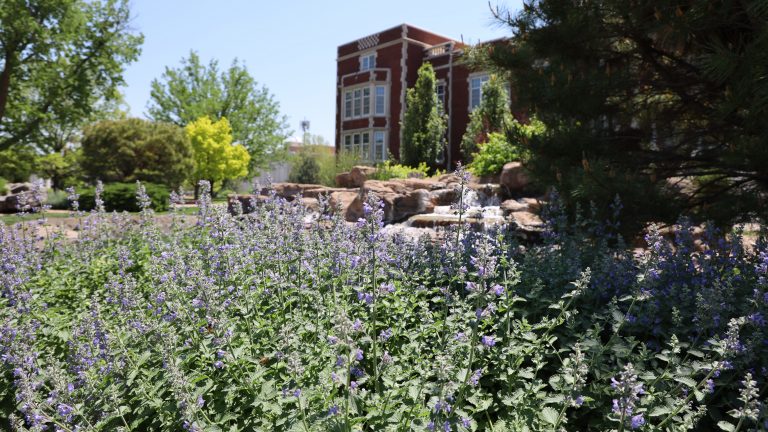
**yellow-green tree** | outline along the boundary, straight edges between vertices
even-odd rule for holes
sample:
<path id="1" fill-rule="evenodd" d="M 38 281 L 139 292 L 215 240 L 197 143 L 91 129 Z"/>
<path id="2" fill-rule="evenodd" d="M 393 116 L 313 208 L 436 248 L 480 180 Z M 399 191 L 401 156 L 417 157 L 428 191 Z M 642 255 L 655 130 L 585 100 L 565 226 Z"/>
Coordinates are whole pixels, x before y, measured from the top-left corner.
<path id="1" fill-rule="evenodd" d="M 196 166 L 193 177 L 195 182 L 197 192 L 197 181 L 204 180 L 210 181 L 212 191 L 216 182 L 247 176 L 250 156 L 247 150 L 241 145 L 233 144 L 233 137 L 231 127 L 226 117 L 214 122 L 207 116 L 197 119 L 186 126 L 185 130 L 192 146 L 194 158 Z"/>

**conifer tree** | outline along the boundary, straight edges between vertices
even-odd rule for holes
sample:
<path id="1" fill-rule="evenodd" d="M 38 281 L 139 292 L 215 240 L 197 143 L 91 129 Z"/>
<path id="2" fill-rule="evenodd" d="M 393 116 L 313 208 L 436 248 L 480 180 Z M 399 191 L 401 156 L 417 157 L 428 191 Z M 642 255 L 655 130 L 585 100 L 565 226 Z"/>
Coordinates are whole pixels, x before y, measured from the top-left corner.
<path id="1" fill-rule="evenodd" d="M 510 109 L 510 103 L 504 81 L 497 75 L 491 75 L 482 88 L 482 98 L 479 105 L 471 112 L 469 122 L 461 144 L 464 162 L 469 163 L 472 159 L 472 155 L 478 151 L 479 145 L 488 141 L 489 135 L 493 133 L 506 134 L 514 122 Z"/>
<path id="2" fill-rule="evenodd" d="M 691 212 L 726 223 L 768 213 L 768 121 L 768 3 L 764 0 L 729 2 L 705 0 L 640 2 L 632 0 L 584 0 L 575 8 L 573 0 L 526 0 L 523 9 L 515 14 L 496 9 L 496 16 L 510 26 L 513 36 L 508 43 L 485 48 L 490 62 L 513 76 L 516 98 L 547 125 L 547 133 L 530 142 L 532 155 L 529 167 L 538 179 L 557 186 L 571 203 L 593 201 L 602 209 L 619 193 L 626 208 L 623 213 L 640 221 L 655 220 L 674 221 L 680 211 Z"/>
<path id="3" fill-rule="evenodd" d="M 419 68 L 417 80 L 414 87 L 407 90 L 406 110 L 402 124 L 403 136 L 400 151 L 401 163 L 408 166 L 415 167 L 423 162 L 432 168 L 437 167 L 444 151 L 446 140 L 447 120 L 440 107 L 436 91 L 436 79 L 433 67 L 430 63 L 425 63 Z"/>

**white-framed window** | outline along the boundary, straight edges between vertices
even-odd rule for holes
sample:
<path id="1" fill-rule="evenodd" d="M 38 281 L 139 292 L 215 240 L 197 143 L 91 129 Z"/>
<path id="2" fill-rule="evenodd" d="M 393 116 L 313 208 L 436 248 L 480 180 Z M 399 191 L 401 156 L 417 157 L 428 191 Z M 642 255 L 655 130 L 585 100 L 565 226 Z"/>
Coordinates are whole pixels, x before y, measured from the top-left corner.
<path id="1" fill-rule="evenodd" d="M 352 92 L 345 92 L 344 99 L 344 117 L 347 118 L 352 118 L 353 106 Z"/>
<path id="2" fill-rule="evenodd" d="M 373 115 L 380 116 L 386 115 L 387 102 L 386 85 L 367 85 L 369 86 L 355 88 L 344 91 L 344 104 L 343 108 L 344 119 L 352 119 L 371 116 L 373 109 Z"/>
<path id="3" fill-rule="evenodd" d="M 437 81 L 439 82 L 436 85 L 436 92 L 438 100 L 441 104 L 443 110 L 445 110 L 446 102 L 445 98 L 446 90 L 446 86 L 445 82 L 441 81 Z"/>
<path id="4" fill-rule="evenodd" d="M 469 82 L 470 98 L 470 104 L 469 108 L 472 110 L 477 107 L 481 103 L 482 97 L 482 88 L 485 83 L 489 81 L 489 74 L 478 74 L 476 75 L 470 76 Z"/>
<path id="5" fill-rule="evenodd" d="M 361 160 L 369 162 L 376 162 L 386 160 L 387 156 L 386 137 L 386 132 L 382 130 L 364 130 L 347 133 L 343 137 L 343 151 L 350 152 L 359 156 Z"/>
<path id="6" fill-rule="evenodd" d="M 386 135 L 385 131 L 376 130 L 378 131 L 374 131 L 373 159 L 375 161 L 383 161 L 387 159 Z"/>
<path id="7" fill-rule="evenodd" d="M 353 90 L 353 117 L 360 117 L 362 110 L 362 89 Z"/>
<path id="8" fill-rule="evenodd" d="M 376 67 L 376 57 L 375 53 L 368 53 L 360 56 L 360 71 L 365 71 L 373 69 Z"/>
<path id="9" fill-rule="evenodd" d="M 362 111 L 362 115 L 367 117 L 370 113 L 370 106 L 371 102 L 370 99 L 371 91 L 370 87 L 366 87 L 362 89 L 363 94 L 362 103 L 363 108 Z"/>
<path id="10" fill-rule="evenodd" d="M 386 109 L 386 87 L 382 85 L 376 85 L 375 88 L 375 115 L 380 116 L 385 115 Z"/>

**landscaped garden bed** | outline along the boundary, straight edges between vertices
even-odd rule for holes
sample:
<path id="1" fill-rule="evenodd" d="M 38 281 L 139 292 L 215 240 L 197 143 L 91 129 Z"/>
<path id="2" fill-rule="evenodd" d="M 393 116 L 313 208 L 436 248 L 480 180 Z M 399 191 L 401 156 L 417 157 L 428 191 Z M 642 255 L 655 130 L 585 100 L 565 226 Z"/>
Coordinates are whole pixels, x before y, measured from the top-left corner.
<path id="1" fill-rule="evenodd" d="M 545 228 L 538 243 L 522 245 L 502 227 L 487 226 L 481 231 L 453 225 L 440 236 L 414 240 L 382 234 L 382 206 L 374 197 L 364 204 L 362 217 L 354 224 L 343 221 L 324 196 L 317 197 L 321 215 L 307 225 L 308 210 L 298 199 L 290 202 L 271 194 L 247 215 L 231 215 L 222 207 L 212 205 L 203 189 L 196 224 L 183 223 L 173 207 L 170 222 L 160 230 L 144 196 L 138 222 L 124 223 L 100 209 L 75 215 L 82 223 L 75 239 L 39 241 L 30 224 L 0 225 L 0 429 L 15 425 L 21 430 L 266 430 L 493 430 L 500 431 L 621 430 L 759 430 L 766 427 L 765 393 L 768 362 L 768 244 L 762 239 L 746 251 L 738 234 L 707 230 L 696 245 L 684 220 L 672 242 L 650 229 L 643 254 L 636 254 L 620 239 L 615 222 L 582 217 L 570 223 L 553 195 L 542 212 Z"/>

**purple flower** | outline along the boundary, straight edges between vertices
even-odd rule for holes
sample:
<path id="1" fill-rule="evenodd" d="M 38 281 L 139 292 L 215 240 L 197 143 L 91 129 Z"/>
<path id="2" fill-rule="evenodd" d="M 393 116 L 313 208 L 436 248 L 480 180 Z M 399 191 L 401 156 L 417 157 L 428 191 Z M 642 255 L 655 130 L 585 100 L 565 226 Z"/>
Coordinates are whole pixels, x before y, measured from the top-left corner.
<path id="1" fill-rule="evenodd" d="M 330 407 L 328 411 L 328 416 L 331 416 L 338 415 L 340 411 L 338 405 L 334 405 Z"/>
<path id="2" fill-rule="evenodd" d="M 470 378 L 469 383 L 473 386 L 477 386 L 479 383 L 479 381 L 482 376 L 482 370 L 480 369 L 476 369 Z"/>
<path id="3" fill-rule="evenodd" d="M 579 395 L 575 400 L 574 402 L 577 407 L 583 406 L 584 400 L 583 396 Z"/>
<path id="4" fill-rule="evenodd" d="M 496 342 L 494 336 L 483 335 L 481 339 L 482 344 L 487 347 L 492 347 L 494 346 Z"/>
<path id="5" fill-rule="evenodd" d="M 356 390 L 359 386 L 358 382 L 356 381 L 351 381 L 350 384 L 350 389 L 352 390 Z"/>
<path id="6" fill-rule="evenodd" d="M 632 429 L 636 429 L 644 425 L 645 424 L 645 420 L 644 419 L 643 414 L 639 414 L 637 415 L 636 415 L 631 418 L 630 427 Z"/>
<path id="7" fill-rule="evenodd" d="M 199 395 L 197 399 L 197 406 L 199 407 L 203 407 L 205 402 L 202 396 L 203 395 Z"/>
<path id="8" fill-rule="evenodd" d="M 452 429 L 450 422 L 446 420 L 444 423 L 443 428 L 445 432 L 450 432 Z"/>
<path id="9" fill-rule="evenodd" d="M 362 322 L 359 320 L 361 319 L 356 319 L 353 324 L 351 328 L 355 331 L 360 331 L 362 328 Z"/>
<path id="10" fill-rule="evenodd" d="M 340 367 L 341 367 L 345 364 L 346 360 L 344 356 L 340 355 L 338 355 L 337 358 L 335 365 L 335 366 Z"/>
<path id="11" fill-rule="evenodd" d="M 392 329 L 390 328 L 388 328 L 380 332 L 379 339 L 383 341 L 386 341 L 392 337 L 393 333 Z"/>
<path id="12" fill-rule="evenodd" d="M 355 359 L 358 361 L 362 361 L 364 357 L 363 354 L 363 350 L 361 349 L 357 349 L 355 353 Z"/>
<path id="13" fill-rule="evenodd" d="M 462 425 L 466 428 L 470 428 L 471 426 L 471 421 L 469 418 L 465 417 L 464 417 L 462 418 L 461 419 Z"/>
<path id="14" fill-rule="evenodd" d="M 432 421 L 430 421 L 426 426 L 429 431 L 434 431 L 435 429 L 435 423 Z"/>
<path id="15" fill-rule="evenodd" d="M 224 363 L 221 361 L 219 360 L 214 363 L 215 368 L 220 369 L 224 367 Z"/>
<path id="16" fill-rule="evenodd" d="M 294 397 L 299 398 L 301 395 L 301 389 L 295 389 L 292 394 Z"/>
<path id="17" fill-rule="evenodd" d="M 504 287 L 498 284 L 497 284 L 492 287 L 492 289 L 493 293 L 497 296 L 499 296 L 503 295 L 505 291 Z"/>

